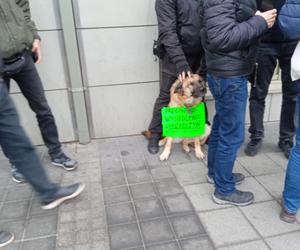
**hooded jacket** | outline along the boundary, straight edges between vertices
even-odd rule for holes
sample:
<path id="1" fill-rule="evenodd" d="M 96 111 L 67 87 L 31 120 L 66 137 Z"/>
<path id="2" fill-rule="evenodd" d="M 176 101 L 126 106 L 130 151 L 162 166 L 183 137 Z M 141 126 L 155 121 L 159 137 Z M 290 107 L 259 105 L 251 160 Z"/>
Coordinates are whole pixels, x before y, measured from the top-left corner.
<path id="1" fill-rule="evenodd" d="M 36 27 L 34 23 L 31 19 L 29 4 L 29 0 L 0 0 L 0 49 L 2 52 L 5 59 L 19 53 L 26 49 L 30 49 L 35 38 L 39 38 L 38 36 Z"/>

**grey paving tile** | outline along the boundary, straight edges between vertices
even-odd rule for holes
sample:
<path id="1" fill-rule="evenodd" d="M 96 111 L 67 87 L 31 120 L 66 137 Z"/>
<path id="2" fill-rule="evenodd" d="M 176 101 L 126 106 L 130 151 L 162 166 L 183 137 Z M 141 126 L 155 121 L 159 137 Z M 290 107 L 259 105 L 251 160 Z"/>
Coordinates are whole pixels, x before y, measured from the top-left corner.
<path id="1" fill-rule="evenodd" d="M 23 243 L 23 250 L 31 250 L 36 249 L 51 250 L 55 249 L 56 243 L 56 237 L 49 237 L 51 238 L 47 238 L 35 240 L 27 241 Z"/>
<path id="2" fill-rule="evenodd" d="M 195 210 L 200 212 L 215 209 L 221 209 L 229 206 L 227 205 L 222 206 L 218 205 L 212 201 L 212 194 L 214 191 L 214 187 L 212 184 L 206 183 L 202 183 L 204 184 L 199 184 L 187 186 L 183 187 L 188 197 L 191 201 Z"/>
<path id="3" fill-rule="evenodd" d="M 270 238 L 266 239 L 267 244 L 269 245 L 272 250 L 283 250 L 281 249 L 288 250 L 294 250 L 299 249 L 300 243 L 300 232 L 296 232 L 288 234 L 287 234 Z"/>
<path id="4" fill-rule="evenodd" d="M 39 199 L 34 199 L 32 203 L 30 211 L 30 215 L 31 217 L 38 216 L 44 216 L 49 215 L 58 214 L 58 208 L 53 209 L 49 210 L 43 210 L 41 207 L 41 205 Z"/>
<path id="5" fill-rule="evenodd" d="M 144 184 L 139 184 L 130 186 L 130 189 L 134 200 L 136 200 L 146 198 L 155 198 L 156 196 L 153 184 L 151 183 L 146 183 Z"/>
<path id="6" fill-rule="evenodd" d="M 163 200 L 165 204 L 168 215 L 169 214 L 186 213 L 193 211 L 192 206 L 190 202 L 184 194 L 178 194 L 180 195 L 168 196 L 164 197 Z"/>
<path id="7" fill-rule="evenodd" d="M 259 237 L 249 223 L 244 217 L 238 209 L 239 208 L 231 207 L 233 208 L 228 208 L 220 210 L 217 210 L 209 212 L 199 213 L 200 218 L 206 230 L 210 236 L 215 245 L 218 247 L 224 246 L 230 244 L 238 243 L 242 241 L 253 240 L 258 239 Z"/>
<path id="8" fill-rule="evenodd" d="M 102 176 L 102 183 L 103 187 L 109 187 L 125 185 L 126 183 L 125 178 L 123 172 L 124 171 L 120 171 L 116 172 L 104 173 Z"/>
<path id="9" fill-rule="evenodd" d="M 59 233 L 57 237 L 57 244 L 59 248 L 62 247 L 64 247 L 73 246 L 75 241 L 76 241 L 75 234 L 76 233 L 70 232 L 66 233 Z"/>
<path id="10" fill-rule="evenodd" d="M 157 199 L 150 199 L 152 200 L 147 200 L 135 201 L 135 205 L 137 213 L 138 216 L 140 220 L 143 220 L 153 218 L 160 217 L 164 216 L 164 212 L 160 201 Z"/>
<path id="11" fill-rule="evenodd" d="M 172 179 L 168 179 L 161 181 L 157 182 L 156 185 L 160 195 L 163 196 L 171 195 L 175 195 L 178 194 L 183 193 L 183 189 L 175 179 L 174 178 Z"/>
<path id="12" fill-rule="evenodd" d="M 127 224 L 129 225 L 125 225 L 109 227 L 109 233 L 111 246 L 111 250 L 113 250 L 133 247 L 137 247 L 142 245 L 141 239 L 137 224 Z"/>
<path id="13" fill-rule="evenodd" d="M 201 236 L 193 238 L 190 239 L 180 240 L 180 245 L 181 243 L 182 250 L 198 250 L 202 249 L 209 250 L 213 250 L 214 248 L 212 244 L 207 236 Z"/>
<path id="14" fill-rule="evenodd" d="M 75 235 L 76 240 L 76 244 L 78 245 L 82 245 L 87 244 L 91 241 L 90 232 L 87 230 L 79 230 L 81 231 L 76 231 Z"/>
<path id="15" fill-rule="evenodd" d="M 21 243 L 14 243 L 16 242 L 13 243 L 9 245 L 4 248 L 6 250 L 20 250 L 21 248 Z"/>
<path id="16" fill-rule="evenodd" d="M 57 230 L 57 216 L 55 215 L 48 215 L 50 216 L 43 217 L 39 217 L 31 218 L 28 222 L 25 233 L 25 239 L 27 239 L 35 237 L 52 235 L 56 234 Z"/>
<path id="17" fill-rule="evenodd" d="M 283 153 L 273 152 L 264 153 L 267 155 L 267 156 L 277 164 L 283 168 L 284 169 L 286 169 L 288 163 L 288 159 L 285 157 Z"/>
<path id="18" fill-rule="evenodd" d="M 130 203 L 126 203 L 124 204 L 119 204 L 111 206 L 107 206 L 106 209 L 107 215 L 107 219 L 108 225 L 119 224 L 124 223 L 133 222 L 136 220 L 133 208 L 133 205 Z"/>
<path id="19" fill-rule="evenodd" d="M 247 177 L 251 175 L 250 174 L 236 159 L 234 166 L 233 172 L 236 173 L 241 173 Z"/>
<path id="20" fill-rule="evenodd" d="M 166 161 L 160 161 L 159 156 L 160 155 L 153 155 L 149 153 L 147 153 L 146 152 L 145 157 L 146 162 L 150 169 L 152 169 L 164 167 L 168 167 L 168 162 Z"/>
<path id="21" fill-rule="evenodd" d="M 300 224 L 289 224 L 284 222 L 279 219 L 279 214 L 281 209 L 279 205 L 276 201 L 269 201 L 262 203 L 258 204 L 254 204 L 247 207 L 241 208 L 242 212 L 246 215 L 249 220 L 259 233 L 264 237 L 266 237 L 298 230 L 300 230 Z"/>
<path id="22" fill-rule="evenodd" d="M 238 160 L 242 165 L 244 167 L 254 176 L 261 175 L 276 173 L 283 172 L 283 169 L 273 162 L 270 158 L 263 154 L 260 154 L 254 157 L 245 156 L 243 157 L 239 157 Z"/>
<path id="23" fill-rule="evenodd" d="M 114 172 L 121 171 L 123 170 L 123 166 L 121 160 L 117 158 L 105 159 L 101 158 L 100 160 L 100 164 L 102 172 L 105 173 L 109 173 Z"/>
<path id="24" fill-rule="evenodd" d="M 5 201 L 13 201 L 24 200 L 28 200 L 31 198 L 33 191 L 30 186 L 29 186 L 25 184 L 20 184 L 22 185 L 14 186 L 10 186 L 8 189 L 7 195 Z"/>
<path id="25" fill-rule="evenodd" d="M 174 239 L 174 235 L 173 234 L 170 226 L 167 220 L 168 219 L 157 219 L 157 220 L 141 222 L 140 224 L 144 239 L 146 244 L 148 244 L 163 241 L 168 241 Z"/>
<path id="26" fill-rule="evenodd" d="M 168 243 L 164 243 L 150 246 L 147 247 L 147 250 L 179 250 L 179 248 L 176 242 L 172 242 Z"/>
<path id="27" fill-rule="evenodd" d="M 122 186 L 124 187 L 119 187 L 115 188 L 105 189 L 103 190 L 104 194 L 104 200 L 106 204 L 108 204 L 120 202 L 130 201 L 130 198 L 128 190 L 126 186 Z"/>
<path id="28" fill-rule="evenodd" d="M 176 234 L 178 238 L 185 238 L 192 237 L 198 235 L 204 234 L 206 233 L 200 221 L 198 216 L 194 214 L 190 214 L 192 215 L 185 215 L 173 217 L 169 218 L 172 224 Z"/>
<path id="29" fill-rule="evenodd" d="M 246 243 L 238 244 L 237 245 L 233 245 L 226 247 L 219 248 L 218 250 L 255 250 L 266 250 L 270 249 L 268 247 L 263 241 L 259 240 L 260 241 L 254 241 Z"/>
<path id="30" fill-rule="evenodd" d="M 25 222 L 25 220 L 16 220 L 18 221 L 14 221 L 0 222 L 1 228 L 1 230 L 6 230 L 4 231 L 12 232 L 13 233 L 15 237 L 15 241 L 17 240 L 21 240 L 23 235 L 24 230 L 26 225 Z"/>
<path id="31" fill-rule="evenodd" d="M 77 210 L 72 210 L 68 211 L 61 211 L 59 214 L 59 223 L 66 223 L 75 221 L 75 211 Z"/>
<path id="32" fill-rule="evenodd" d="M 239 189 L 247 191 L 251 191 L 254 195 L 255 199 L 255 202 L 259 202 L 264 201 L 271 200 L 273 199 L 270 195 L 264 188 L 264 187 L 257 182 L 255 178 L 251 177 L 247 177 L 244 182 L 240 185 L 238 187 Z"/>
<path id="33" fill-rule="evenodd" d="M 132 171 L 127 171 L 127 177 L 128 183 L 133 184 L 135 183 L 150 182 L 151 180 L 150 174 L 146 171 L 148 170 L 134 170 Z"/>
<path id="34" fill-rule="evenodd" d="M 0 217 L 2 220 L 9 219 L 18 219 L 25 218 L 26 215 L 29 208 L 29 201 L 21 201 L 17 202 L 5 203 L 4 204 L 0 212 Z"/>
<path id="35" fill-rule="evenodd" d="M 177 177 L 178 181 L 182 186 L 189 185 L 197 183 L 201 183 L 206 182 L 207 168 L 203 163 L 199 161 L 200 162 L 189 163 L 180 165 L 172 166 L 171 168 L 176 177 Z"/>
<path id="36" fill-rule="evenodd" d="M 146 168 L 146 164 L 144 160 L 143 161 L 142 157 L 135 157 L 133 158 L 123 158 L 124 163 L 125 167 L 125 168 L 127 171 L 132 170 L 145 170 Z"/>
<path id="37" fill-rule="evenodd" d="M 3 176 L 1 172 L 0 174 L 1 174 L 0 180 L 0 184 L 1 190 L 2 188 L 7 186 L 11 180 L 11 176 L 7 174 L 3 174 Z M 1 163 L 0 161 L 1 169 L 2 167 Z"/>
<path id="38" fill-rule="evenodd" d="M 262 176 L 258 176 L 255 178 L 259 181 L 258 182 L 262 184 L 275 199 L 280 199 L 282 195 L 284 183 L 285 175 L 284 171 L 280 173 Z"/>
<path id="39" fill-rule="evenodd" d="M 174 178 L 174 176 L 171 171 L 169 167 L 159 167 L 155 168 L 152 168 L 151 171 L 152 176 L 154 180 L 167 179 Z"/>

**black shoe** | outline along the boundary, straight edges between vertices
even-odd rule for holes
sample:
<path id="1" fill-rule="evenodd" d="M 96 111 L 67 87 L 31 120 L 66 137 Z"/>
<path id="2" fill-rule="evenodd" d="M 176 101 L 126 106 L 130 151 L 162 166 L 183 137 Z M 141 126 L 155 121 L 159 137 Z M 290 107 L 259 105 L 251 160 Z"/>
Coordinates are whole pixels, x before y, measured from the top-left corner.
<path id="1" fill-rule="evenodd" d="M 14 239 L 14 235 L 12 233 L 5 231 L 0 231 L 0 247 L 2 247 L 6 246 L 11 243 Z"/>
<path id="2" fill-rule="evenodd" d="M 254 156 L 258 153 L 261 148 L 262 144 L 262 140 L 260 139 L 251 139 L 247 145 L 244 151 L 246 154 L 246 155 L 250 156 Z"/>
<path id="3" fill-rule="evenodd" d="M 291 148 L 292 150 L 293 144 L 293 143 L 289 141 L 283 141 L 278 143 L 278 147 L 282 150 L 287 159 L 289 159 Z"/>
<path id="4" fill-rule="evenodd" d="M 231 195 L 227 195 L 227 196 L 219 194 L 216 190 L 212 196 L 214 202 L 221 205 L 229 204 L 239 206 L 246 206 L 250 204 L 254 201 L 254 197 L 253 193 L 249 192 L 245 192 L 237 190 L 235 190 Z"/>
<path id="5" fill-rule="evenodd" d="M 159 150 L 159 143 L 160 137 L 158 136 L 151 136 L 148 143 L 148 149 L 149 153 L 153 154 L 157 154 Z"/>
<path id="6" fill-rule="evenodd" d="M 282 208 L 280 215 L 280 219 L 285 222 L 290 223 L 294 223 L 296 220 L 297 213 L 295 212 L 290 212 L 283 207 Z"/>
<path id="7" fill-rule="evenodd" d="M 11 165 L 12 180 L 17 183 L 23 183 L 27 182 L 24 176 L 18 171 L 14 165 Z"/>
<path id="8" fill-rule="evenodd" d="M 46 210 L 53 209 L 55 208 L 65 201 L 71 199 L 75 198 L 77 196 L 84 190 L 85 186 L 84 184 L 78 183 L 79 184 L 75 184 L 68 186 L 64 187 L 60 187 L 59 189 L 54 195 L 52 199 L 44 200 L 41 207 Z"/>
<path id="9" fill-rule="evenodd" d="M 240 184 L 245 180 L 245 176 L 243 174 L 239 173 L 233 173 L 233 176 L 235 181 L 235 185 L 239 185 Z M 207 182 L 211 184 L 214 184 L 214 179 L 208 175 L 207 176 Z"/>
<path id="10" fill-rule="evenodd" d="M 68 157 L 62 152 L 59 152 L 61 153 L 51 156 L 51 163 L 56 166 L 59 166 L 63 168 L 68 171 L 74 170 L 77 166 L 77 161 L 74 160 Z"/>

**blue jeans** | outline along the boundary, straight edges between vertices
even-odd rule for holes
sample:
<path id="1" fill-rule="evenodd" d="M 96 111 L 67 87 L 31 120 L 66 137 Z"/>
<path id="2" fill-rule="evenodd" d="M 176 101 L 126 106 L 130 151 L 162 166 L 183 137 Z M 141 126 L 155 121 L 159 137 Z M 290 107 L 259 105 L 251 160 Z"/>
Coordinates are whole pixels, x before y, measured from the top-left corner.
<path id="1" fill-rule="evenodd" d="M 16 109 L 7 91 L 7 88 L 0 78 L 0 145 L 5 155 L 18 170 L 28 181 L 39 194 L 42 200 L 50 200 L 57 191 L 59 187 L 55 184 L 50 182 L 35 150 L 20 124 Z"/>
<path id="2" fill-rule="evenodd" d="M 298 125 L 296 135 L 296 143 L 295 145 L 291 151 L 287 169 L 286 173 L 285 184 L 283 194 L 283 200 L 285 208 L 290 212 L 297 212 L 300 208 L 300 118 L 299 120 L 300 114 L 300 96 L 298 93 L 297 103 L 298 121 Z M 295 84 L 300 84 L 300 80 L 299 83 L 292 83 Z"/>
<path id="3" fill-rule="evenodd" d="M 244 139 L 245 116 L 247 99 L 247 80 L 246 76 L 226 78 L 216 78 L 208 74 L 208 82 L 209 88 L 214 97 L 216 113 L 213 122 L 212 131 L 209 139 L 208 152 L 208 175 L 213 178 L 214 178 L 216 190 L 219 194 L 225 195 L 229 195 L 235 191 L 235 184 L 232 172 L 237 152 Z"/>

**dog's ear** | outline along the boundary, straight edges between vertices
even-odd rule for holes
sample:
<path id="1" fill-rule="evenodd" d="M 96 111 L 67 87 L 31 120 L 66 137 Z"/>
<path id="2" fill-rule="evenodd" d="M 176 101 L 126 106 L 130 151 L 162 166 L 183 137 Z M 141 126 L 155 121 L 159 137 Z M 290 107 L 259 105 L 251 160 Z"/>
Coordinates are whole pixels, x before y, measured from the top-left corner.
<path id="1" fill-rule="evenodd" d="M 182 82 L 178 82 L 178 83 L 174 91 L 174 93 L 177 93 L 182 95 L 183 93 L 183 83 Z"/>

